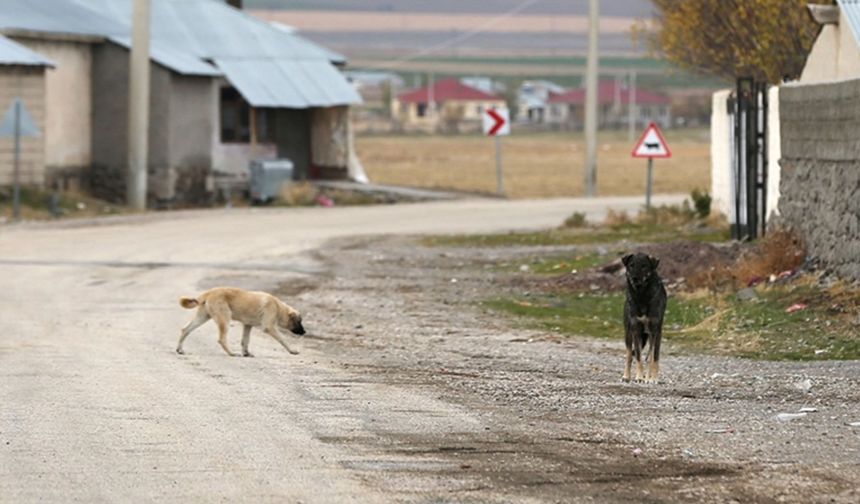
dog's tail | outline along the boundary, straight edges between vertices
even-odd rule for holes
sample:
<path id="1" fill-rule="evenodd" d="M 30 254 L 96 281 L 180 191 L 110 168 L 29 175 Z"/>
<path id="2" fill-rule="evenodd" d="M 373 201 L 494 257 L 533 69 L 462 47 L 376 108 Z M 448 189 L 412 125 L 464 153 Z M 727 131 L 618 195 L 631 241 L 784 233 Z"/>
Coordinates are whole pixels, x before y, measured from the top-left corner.
<path id="1" fill-rule="evenodd" d="M 180 297 L 179 303 L 183 308 L 190 309 L 195 307 L 200 304 L 198 300 L 193 298 L 185 297 Z"/>

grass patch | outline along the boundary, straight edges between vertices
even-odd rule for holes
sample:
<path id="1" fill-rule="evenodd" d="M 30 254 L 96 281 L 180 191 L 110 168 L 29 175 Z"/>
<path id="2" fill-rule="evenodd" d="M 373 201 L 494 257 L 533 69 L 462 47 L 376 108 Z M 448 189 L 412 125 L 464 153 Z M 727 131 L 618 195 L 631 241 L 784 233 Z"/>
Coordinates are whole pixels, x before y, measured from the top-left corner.
<path id="1" fill-rule="evenodd" d="M 543 256 L 533 257 L 517 261 L 510 261 L 499 264 L 501 271 L 519 271 L 542 275 L 553 274 L 569 273 L 575 270 L 580 271 L 600 265 L 610 261 L 613 256 L 608 254 L 587 253 L 589 254 L 572 254 L 553 256 Z M 525 270 L 523 266 L 529 267 Z"/>
<path id="2" fill-rule="evenodd" d="M 624 293 L 600 294 L 564 294 L 542 295 L 521 299 L 496 299 L 487 301 L 483 304 L 493 310 L 500 311 L 523 317 L 528 325 L 542 329 L 563 334 L 623 340 L 624 334 L 622 319 L 624 300 Z M 664 338 L 668 339 L 684 330 L 689 330 L 702 322 L 714 310 L 701 300 L 672 297 L 668 301 Z"/>
<path id="3" fill-rule="evenodd" d="M 742 301 L 733 294 L 716 296 L 699 293 L 670 296 L 664 326 L 664 340 L 684 350 L 735 356 L 760 360 L 860 360 L 860 338 L 856 338 L 857 295 L 847 289 L 821 289 L 809 283 L 802 285 L 758 288 L 758 300 Z M 492 299 L 483 304 L 490 309 L 520 317 L 526 326 L 567 335 L 623 340 L 622 318 L 624 293 L 603 294 L 567 293 L 539 295 L 525 298 Z M 785 309 L 796 303 L 806 304 L 806 308 L 789 314 Z"/>
<path id="4" fill-rule="evenodd" d="M 531 232 L 513 232 L 501 234 L 447 235 L 426 237 L 420 241 L 426 246 L 504 247 L 509 246 L 548 246 L 606 244 L 622 241 L 663 243 L 682 239 L 705 242 L 718 242 L 727 241 L 730 237 L 728 228 L 716 229 L 646 223 L 636 223 L 630 222 L 607 228 L 562 228 Z"/>
<path id="5" fill-rule="evenodd" d="M 55 218 L 80 217 L 90 217 L 127 213 L 130 211 L 125 207 L 116 205 L 73 191 L 60 192 L 55 195 L 50 191 L 31 187 L 20 187 L 20 215 L 23 220 L 45 220 Z M 13 215 L 13 195 L 12 188 L 1 188 L 0 193 L 0 217 L 11 219 Z M 51 198 L 56 196 L 56 214 L 50 213 Z"/>

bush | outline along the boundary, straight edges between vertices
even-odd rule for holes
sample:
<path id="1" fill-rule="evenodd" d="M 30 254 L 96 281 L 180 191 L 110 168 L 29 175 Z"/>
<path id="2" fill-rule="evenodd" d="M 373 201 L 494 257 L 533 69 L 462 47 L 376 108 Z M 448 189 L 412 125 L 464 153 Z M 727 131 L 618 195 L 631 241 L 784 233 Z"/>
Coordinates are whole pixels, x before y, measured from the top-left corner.
<path id="1" fill-rule="evenodd" d="M 705 219 L 710 215 L 711 209 L 712 197 L 705 191 L 700 191 L 697 189 L 693 189 L 691 196 L 696 213 L 699 218 Z"/>
<path id="2" fill-rule="evenodd" d="M 563 227 L 568 228 L 581 228 L 587 226 L 586 215 L 582 212 L 575 212 L 565 219 L 563 223 Z"/>

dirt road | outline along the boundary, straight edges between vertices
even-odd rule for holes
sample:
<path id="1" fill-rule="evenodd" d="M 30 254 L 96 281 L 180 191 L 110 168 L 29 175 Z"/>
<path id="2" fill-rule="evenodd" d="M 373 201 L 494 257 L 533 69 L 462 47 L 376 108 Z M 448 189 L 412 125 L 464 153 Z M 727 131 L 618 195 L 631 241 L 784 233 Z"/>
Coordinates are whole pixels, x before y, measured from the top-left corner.
<path id="1" fill-rule="evenodd" d="M 186 212 L 67 225 L 0 227 L 0 502 L 56 501 L 436 502 L 717 501 L 856 501 L 860 440 L 848 421 L 858 421 L 858 363 L 764 364 L 735 360 L 683 357 L 666 366 L 667 384 L 656 387 L 623 386 L 617 382 L 616 346 L 582 341 L 559 342 L 513 328 L 471 304 L 489 288 L 478 258 L 461 252 L 418 248 L 398 237 L 353 239 L 348 236 L 437 232 L 472 232 L 553 226 L 576 209 L 598 219 L 607 201 L 560 200 L 532 202 L 477 201 L 360 208 Z M 229 358 L 216 345 L 214 327 L 204 326 L 188 338 L 185 357 L 173 353 L 179 328 L 192 314 L 178 307 L 176 297 L 221 284 L 278 291 L 305 314 L 306 338 L 292 340 L 302 353 L 293 357 L 255 331 L 250 342 L 255 358 Z M 803 405 L 819 409 L 810 419 L 781 423 L 773 415 Z M 615 208 L 636 208 L 636 199 L 609 202 Z M 241 330 L 233 326 L 229 343 L 237 349 Z M 813 385 L 809 393 L 794 386 L 808 377 Z M 728 423 L 734 432 L 713 435 Z"/>

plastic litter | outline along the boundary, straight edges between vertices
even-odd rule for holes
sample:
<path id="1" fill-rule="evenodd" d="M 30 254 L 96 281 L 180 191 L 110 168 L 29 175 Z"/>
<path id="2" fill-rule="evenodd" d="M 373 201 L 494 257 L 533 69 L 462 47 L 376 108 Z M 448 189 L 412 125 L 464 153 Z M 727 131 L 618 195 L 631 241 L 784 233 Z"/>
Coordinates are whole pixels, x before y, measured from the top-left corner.
<path id="1" fill-rule="evenodd" d="M 808 306 L 807 305 L 803 303 L 795 303 L 785 309 L 786 314 L 787 313 L 793 313 L 804 309 Z"/>
<path id="2" fill-rule="evenodd" d="M 781 422 L 787 422 L 795 420 L 806 417 L 808 413 L 781 413 L 776 415 L 776 419 Z"/>

